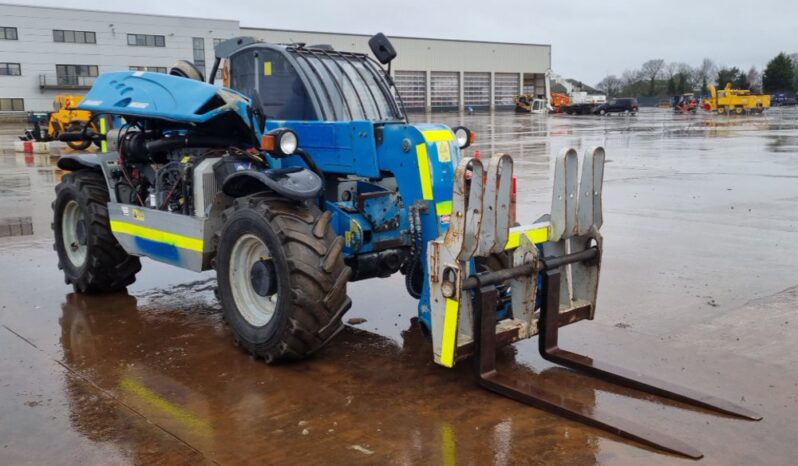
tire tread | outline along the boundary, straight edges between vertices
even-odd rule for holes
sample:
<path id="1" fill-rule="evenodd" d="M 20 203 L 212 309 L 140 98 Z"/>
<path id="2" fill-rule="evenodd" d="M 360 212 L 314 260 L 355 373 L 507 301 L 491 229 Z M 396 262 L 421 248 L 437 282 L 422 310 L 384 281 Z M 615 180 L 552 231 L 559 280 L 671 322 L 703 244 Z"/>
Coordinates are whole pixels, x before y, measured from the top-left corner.
<path id="1" fill-rule="evenodd" d="M 352 304 L 346 293 L 346 286 L 352 270 L 344 264 L 342 250 L 343 240 L 334 233 L 330 220 L 330 212 L 321 213 L 317 207 L 266 195 L 254 195 L 239 199 L 224 215 L 229 219 L 240 209 L 251 209 L 267 220 L 280 242 L 285 254 L 292 288 L 286 291 L 289 302 L 288 316 L 276 342 L 257 344 L 237 335 L 236 340 L 243 349 L 268 363 L 274 363 L 305 358 L 322 348 L 343 326 L 342 316 Z"/>
<path id="2" fill-rule="evenodd" d="M 67 284 L 72 284 L 75 291 L 86 293 L 99 293 L 120 291 L 135 282 L 136 274 L 141 268 L 140 258 L 127 254 L 111 232 L 107 204 L 110 199 L 105 180 L 101 173 L 91 170 L 79 170 L 65 175 L 55 189 L 57 197 L 63 195 L 64 191 L 72 189 L 85 198 L 88 241 L 89 248 L 84 270 L 78 274 L 70 273 L 70 267 L 65 267 L 60 258 L 58 266 L 65 272 L 65 280 Z M 56 231 L 55 220 L 51 226 Z M 53 247 L 58 250 L 56 242 Z"/>

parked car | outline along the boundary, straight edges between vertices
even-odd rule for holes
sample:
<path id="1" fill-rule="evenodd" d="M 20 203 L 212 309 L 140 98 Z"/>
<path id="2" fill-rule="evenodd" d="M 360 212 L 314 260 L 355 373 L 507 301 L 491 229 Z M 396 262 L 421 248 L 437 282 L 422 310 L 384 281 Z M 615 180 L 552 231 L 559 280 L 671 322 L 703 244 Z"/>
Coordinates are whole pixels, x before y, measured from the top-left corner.
<path id="1" fill-rule="evenodd" d="M 594 114 L 603 115 L 612 113 L 635 114 L 638 112 L 638 103 L 636 98 L 613 98 L 606 103 L 599 106 L 594 112 Z"/>

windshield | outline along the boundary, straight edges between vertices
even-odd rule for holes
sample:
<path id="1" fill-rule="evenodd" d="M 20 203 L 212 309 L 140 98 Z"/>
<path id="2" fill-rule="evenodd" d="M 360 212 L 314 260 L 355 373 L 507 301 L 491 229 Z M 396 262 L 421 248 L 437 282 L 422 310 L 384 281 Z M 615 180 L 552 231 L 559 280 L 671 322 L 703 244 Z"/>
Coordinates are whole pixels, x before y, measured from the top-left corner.
<path id="1" fill-rule="evenodd" d="M 369 61 L 365 55 L 338 52 L 330 50 L 294 48 L 287 49 L 293 55 L 306 78 L 310 81 L 310 92 L 313 93 L 321 108 L 321 118 L 325 120 L 345 121 L 350 120 L 364 120 L 381 121 L 402 119 L 401 112 L 390 90 L 382 70 Z"/>

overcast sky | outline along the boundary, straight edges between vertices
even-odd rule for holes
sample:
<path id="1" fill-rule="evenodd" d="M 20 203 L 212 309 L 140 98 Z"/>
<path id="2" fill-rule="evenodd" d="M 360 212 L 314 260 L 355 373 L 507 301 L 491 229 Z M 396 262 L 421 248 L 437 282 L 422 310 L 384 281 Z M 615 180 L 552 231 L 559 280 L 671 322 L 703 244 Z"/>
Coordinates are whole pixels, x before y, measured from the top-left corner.
<path id="1" fill-rule="evenodd" d="M 423 1 L 339 0 L 327 2 L 307 0 L 274 1 L 212 0 L 171 1 L 167 0 L 72 0 L 68 1 L 34 0 L 23 1 L 1 0 L 8 3 L 31 4 L 117 11 L 202 17 L 239 20 L 242 26 L 371 34 L 380 31 L 390 35 L 519 42 L 552 44 L 552 68 L 556 73 L 594 84 L 609 73 L 620 75 L 625 69 L 638 67 L 644 61 L 654 58 L 698 64 L 705 56 L 722 65 L 733 65 L 747 70 L 752 65 L 760 69 L 778 52 L 798 53 L 798 1 L 709 1 L 695 0 L 625 1 L 571 0 L 567 1 L 505 0 L 429 0 Z"/>

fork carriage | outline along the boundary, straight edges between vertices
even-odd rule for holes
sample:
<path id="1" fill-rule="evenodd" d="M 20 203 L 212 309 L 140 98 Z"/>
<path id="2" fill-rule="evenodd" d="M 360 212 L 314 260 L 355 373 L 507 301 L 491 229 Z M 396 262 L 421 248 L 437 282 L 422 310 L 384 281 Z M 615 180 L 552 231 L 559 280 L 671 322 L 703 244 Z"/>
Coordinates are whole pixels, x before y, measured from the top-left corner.
<path id="1" fill-rule="evenodd" d="M 601 200 L 605 153 L 602 147 L 595 147 L 585 152 L 581 183 L 577 182 L 578 170 L 577 151 L 565 148 L 556 159 L 551 215 L 530 225 L 512 227 L 511 197 L 513 162 L 508 154 L 499 154 L 491 158 L 486 166 L 479 159 L 463 158 L 456 171 L 452 215 L 448 231 L 429 245 L 428 252 L 435 362 L 449 367 L 474 353 L 474 291 L 485 286 L 508 285 L 504 293 L 510 295 L 509 316 L 497 322 L 496 341 L 504 345 L 539 334 L 541 314 L 537 297 L 540 274 L 546 269 L 561 267 L 557 326 L 594 318 L 600 266 L 602 240 L 599 230 L 603 222 Z M 505 252 L 513 259 L 510 268 L 475 274 L 474 261 Z"/>
<path id="2" fill-rule="evenodd" d="M 511 227 L 511 193 L 513 162 L 509 155 L 499 154 L 492 157 L 486 166 L 478 159 L 464 158 L 457 167 L 454 184 L 453 209 L 448 231 L 429 244 L 428 255 L 433 347 L 435 362 L 448 367 L 471 356 L 480 386 L 516 400 L 590 425 L 657 449 L 695 459 L 703 457 L 700 451 L 681 441 L 625 419 L 590 408 L 528 381 L 521 382 L 496 370 L 496 348 L 537 335 L 540 354 L 545 359 L 614 383 L 739 418 L 758 420 L 762 417 L 737 405 L 693 390 L 597 361 L 589 357 L 558 348 L 559 327 L 594 317 L 602 253 L 602 193 L 605 152 L 602 147 L 592 147 L 583 154 L 581 181 L 576 149 L 564 148 L 556 158 L 551 214 L 530 225 Z M 513 260 L 509 268 L 479 272 L 475 268 L 476 261 L 507 251 Z"/>

